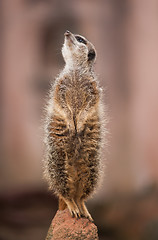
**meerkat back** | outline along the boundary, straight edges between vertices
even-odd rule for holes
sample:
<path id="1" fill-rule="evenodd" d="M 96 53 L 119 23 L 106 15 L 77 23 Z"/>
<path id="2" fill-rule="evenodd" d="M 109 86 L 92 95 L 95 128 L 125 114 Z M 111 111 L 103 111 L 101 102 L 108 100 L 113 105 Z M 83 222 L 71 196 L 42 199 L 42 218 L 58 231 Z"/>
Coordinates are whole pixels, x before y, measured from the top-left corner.
<path id="1" fill-rule="evenodd" d="M 45 140 L 46 146 L 44 164 L 44 175 L 48 182 L 50 188 L 59 198 L 61 203 L 67 206 L 72 216 L 77 218 L 82 217 L 86 217 L 91 221 L 93 220 L 85 205 L 85 201 L 93 194 L 98 184 L 101 173 L 100 172 L 100 156 L 102 141 L 102 124 L 103 120 L 101 108 L 101 93 L 93 68 L 96 56 L 96 52 L 94 46 L 86 39 L 79 35 L 72 34 L 68 30 L 65 34 L 65 40 L 62 50 L 62 54 L 65 61 L 65 67 L 59 75 L 54 84 L 51 88 L 46 112 L 45 135 Z"/>

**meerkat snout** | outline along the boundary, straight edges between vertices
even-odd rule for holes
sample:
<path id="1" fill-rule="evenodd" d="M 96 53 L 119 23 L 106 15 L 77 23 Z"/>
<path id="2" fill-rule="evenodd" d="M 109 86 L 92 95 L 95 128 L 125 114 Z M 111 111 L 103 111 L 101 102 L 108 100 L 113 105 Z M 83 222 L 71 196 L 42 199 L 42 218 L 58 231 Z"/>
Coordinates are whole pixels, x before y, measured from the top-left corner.
<path id="1" fill-rule="evenodd" d="M 94 46 L 84 37 L 83 36 L 74 34 L 67 30 L 64 35 L 65 35 L 64 44 L 63 43 L 62 54 L 66 64 L 70 65 L 68 66 L 73 66 L 73 67 L 81 65 L 91 66 L 94 62 L 96 57 L 96 52 Z"/>
<path id="2" fill-rule="evenodd" d="M 67 30 L 64 35 L 65 35 L 65 36 L 70 34 L 70 31 Z"/>

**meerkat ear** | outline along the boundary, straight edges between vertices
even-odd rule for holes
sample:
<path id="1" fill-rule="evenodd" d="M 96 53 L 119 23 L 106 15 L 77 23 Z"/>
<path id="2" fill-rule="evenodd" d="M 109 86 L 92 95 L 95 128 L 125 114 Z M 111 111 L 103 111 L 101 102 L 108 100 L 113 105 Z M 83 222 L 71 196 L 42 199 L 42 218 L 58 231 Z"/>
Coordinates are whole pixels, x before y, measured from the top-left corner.
<path id="1" fill-rule="evenodd" d="M 96 55 L 95 51 L 92 49 L 88 52 L 88 61 L 94 60 L 94 59 Z"/>

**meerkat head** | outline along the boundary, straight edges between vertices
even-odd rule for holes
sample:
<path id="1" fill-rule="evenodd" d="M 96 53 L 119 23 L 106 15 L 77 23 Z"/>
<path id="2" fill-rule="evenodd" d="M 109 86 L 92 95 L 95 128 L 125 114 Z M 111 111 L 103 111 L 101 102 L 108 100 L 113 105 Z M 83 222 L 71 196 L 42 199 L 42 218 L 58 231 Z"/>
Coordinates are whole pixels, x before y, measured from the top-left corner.
<path id="1" fill-rule="evenodd" d="M 66 31 L 64 35 L 65 35 L 65 39 L 62 50 L 62 54 L 66 64 L 67 66 L 75 68 L 73 67 L 84 66 L 82 65 L 91 67 L 95 61 L 96 57 L 96 51 L 92 43 L 91 43 L 84 37 L 76 34 L 72 34 L 70 31 Z"/>

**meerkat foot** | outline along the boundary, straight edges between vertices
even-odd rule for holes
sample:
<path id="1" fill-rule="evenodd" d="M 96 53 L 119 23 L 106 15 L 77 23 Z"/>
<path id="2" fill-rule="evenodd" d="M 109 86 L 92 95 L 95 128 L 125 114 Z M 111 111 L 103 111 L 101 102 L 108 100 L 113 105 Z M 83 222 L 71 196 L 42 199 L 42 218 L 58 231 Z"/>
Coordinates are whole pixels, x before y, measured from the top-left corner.
<path id="1" fill-rule="evenodd" d="M 89 219 L 89 221 L 93 222 L 94 221 L 89 212 L 88 211 L 87 207 L 85 205 L 84 201 L 81 201 L 80 204 L 82 211 L 83 218 L 84 217 L 88 219 Z"/>
<path id="2" fill-rule="evenodd" d="M 77 218 L 77 219 L 81 217 L 81 215 L 78 207 L 73 199 L 71 200 L 64 199 L 64 201 L 65 201 L 70 212 L 71 216 Z"/>
<path id="3" fill-rule="evenodd" d="M 81 200 L 79 198 L 76 202 L 77 205 L 79 209 L 81 216 L 81 217 L 85 217 L 83 208 L 82 207 Z"/>

